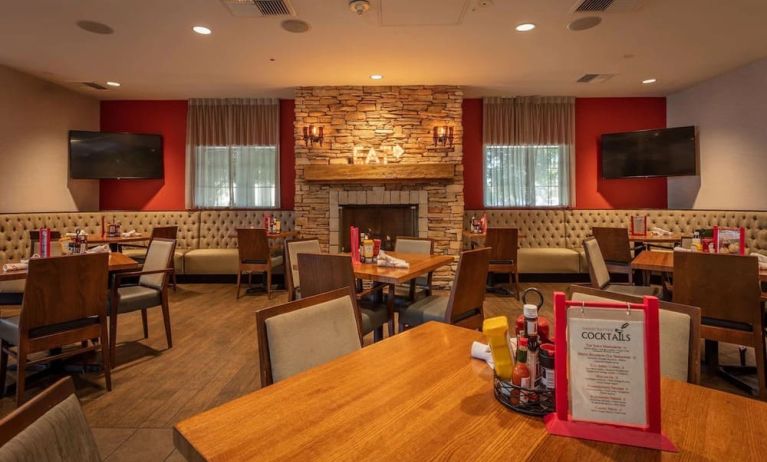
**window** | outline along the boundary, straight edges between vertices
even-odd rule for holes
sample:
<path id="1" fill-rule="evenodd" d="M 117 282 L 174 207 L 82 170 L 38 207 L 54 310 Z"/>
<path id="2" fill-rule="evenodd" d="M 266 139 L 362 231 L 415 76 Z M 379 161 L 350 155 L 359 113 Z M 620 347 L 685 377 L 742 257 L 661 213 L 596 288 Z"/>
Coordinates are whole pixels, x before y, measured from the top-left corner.
<path id="1" fill-rule="evenodd" d="M 560 145 L 485 145 L 484 161 L 484 202 L 486 207 L 559 207 L 569 205 L 569 173 L 567 147 Z"/>
<path id="2" fill-rule="evenodd" d="M 196 207 L 263 208 L 277 207 L 278 182 L 277 177 L 278 158 L 276 146 L 197 146 L 195 156 L 196 161 L 195 170 L 196 177 L 195 186 L 195 203 Z"/>

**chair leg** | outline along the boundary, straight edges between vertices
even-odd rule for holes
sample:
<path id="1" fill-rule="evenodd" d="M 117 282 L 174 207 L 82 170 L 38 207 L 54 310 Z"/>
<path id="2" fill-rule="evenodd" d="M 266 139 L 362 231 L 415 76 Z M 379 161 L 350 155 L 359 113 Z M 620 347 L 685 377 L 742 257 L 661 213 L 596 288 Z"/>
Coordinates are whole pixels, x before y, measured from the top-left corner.
<path id="1" fill-rule="evenodd" d="M 375 328 L 373 332 L 373 341 L 376 342 L 383 340 L 384 330 L 383 331 L 383 326 L 378 326 L 380 327 Z"/>
<path id="2" fill-rule="evenodd" d="M 165 329 L 166 335 L 166 339 L 168 348 L 172 348 L 173 344 L 172 343 L 171 324 L 170 320 L 169 307 L 167 297 L 167 293 L 163 293 L 162 307 L 162 311 Z"/>
<path id="3" fill-rule="evenodd" d="M 110 358 L 108 341 L 106 340 L 108 336 L 106 324 L 102 324 L 102 335 L 100 339 L 101 349 L 102 366 L 104 371 L 105 384 L 107 391 L 112 391 L 111 372 L 111 363 Z"/>
<path id="4" fill-rule="evenodd" d="M 146 308 L 141 310 L 142 323 L 143 329 L 144 339 L 148 338 L 148 319 L 147 312 Z"/>
<path id="5" fill-rule="evenodd" d="M 27 354 L 26 349 L 21 345 L 18 346 L 17 368 L 16 399 L 17 407 L 24 403 L 25 382 L 25 372 L 27 360 Z"/>
<path id="6" fill-rule="evenodd" d="M 173 279 L 172 285 L 173 291 L 176 292 L 177 284 L 177 276 L 175 270 L 174 271 L 172 274 L 172 281 Z"/>
<path id="7" fill-rule="evenodd" d="M 767 377 L 766 373 L 767 365 L 765 362 L 765 341 L 763 332 L 756 333 L 755 351 L 756 367 L 758 379 L 758 396 L 762 401 L 767 400 Z"/>
<path id="8" fill-rule="evenodd" d="M 111 365 L 116 365 L 116 349 L 117 327 L 117 317 L 116 310 L 112 310 L 112 312 L 109 318 L 110 325 L 109 334 L 109 361 Z"/>
<path id="9" fill-rule="evenodd" d="M 409 283 L 409 299 L 411 302 L 415 300 L 415 297 L 416 283 L 415 279 L 411 279 Z"/>
<path id="10" fill-rule="evenodd" d="M 4 341 L 0 341 L 0 397 L 5 396 L 6 384 L 7 370 L 8 358 L 8 354 L 6 350 L 9 346 Z"/>
<path id="11" fill-rule="evenodd" d="M 515 282 L 516 298 L 519 300 L 521 298 L 521 294 L 519 282 L 519 273 L 518 269 L 515 268 L 513 274 Z"/>
<path id="12" fill-rule="evenodd" d="M 237 286 L 236 299 L 239 299 L 240 297 L 241 278 L 242 274 L 241 270 L 238 270 L 237 281 Z"/>
<path id="13" fill-rule="evenodd" d="M 266 281 L 267 295 L 268 299 L 272 299 L 271 298 L 272 274 L 271 269 L 268 269 L 266 273 Z"/>

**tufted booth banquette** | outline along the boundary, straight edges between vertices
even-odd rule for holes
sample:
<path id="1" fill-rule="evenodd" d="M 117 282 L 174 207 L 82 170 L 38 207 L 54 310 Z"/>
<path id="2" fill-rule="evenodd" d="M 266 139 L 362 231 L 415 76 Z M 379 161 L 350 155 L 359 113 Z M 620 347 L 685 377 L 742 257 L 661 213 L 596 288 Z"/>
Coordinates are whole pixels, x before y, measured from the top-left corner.
<path id="1" fill-rule="evenodd" d="M 629 227 L 630 216 L 641 215 L 647 216 L 648 227 L 658 227 L 674 232 L 690 234 L 696 229 L 716 226 L 745 227 L 747 246 L 753 251 L 767 254 L 767 211 L 668 210 L 619 209 L 559 210 L 521 210 L 487 210 L 488 225 L 498 227 L 517 227 L 525 238 L 520 239 L 519 264 L 521 273 L 567 273 L 588 271 L 581 245 L 594 226 L 615 227 Z M 481 216 L 484 210 L 466 210 L 464 217 L 464 228 L 468 229 L 472 215 Z"/>
<path id="2" fill-rule="evenodd" d="M 111 211 L 80 213 L 54 213 L 0 214 L 0 263 L 30 257 L 29 231 L 46 226 L 64 233 L 82 229 L 91 234 L 100 233 L 102 217 L 108 222 L 119 221 L 123 230 L 133 230 L 149 236 L 155 226 L 178 226 L 177 250 L 175 260 L 178 274 L 236 274 L 238 266 L 236 228 L 252 226 L 261 227 L 265 213 L 280 219 L 284 230 L 289 231 L 294 229 L 293 211 L 275 211 L 253 210 L 243 211 L 231 210 L 215 211 L 207 210 L 195 211 L 157 211 L 145 212 Z M 143 254 L 146 250 L 125 248 L 125 254 Z"/>

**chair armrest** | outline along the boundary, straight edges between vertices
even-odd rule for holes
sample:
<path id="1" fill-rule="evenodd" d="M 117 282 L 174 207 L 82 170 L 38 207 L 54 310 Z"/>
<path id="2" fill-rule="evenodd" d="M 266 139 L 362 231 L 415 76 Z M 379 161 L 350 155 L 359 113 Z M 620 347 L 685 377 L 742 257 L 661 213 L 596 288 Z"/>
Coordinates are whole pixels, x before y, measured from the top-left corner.
<path id="1" fill-rule="evenodd" d="M 121 272 L 115 273 L 113 281 L 113 288 L 119 288 L 121 280 L 130 277 L 139 277 L 143 275 L 157 274 L 164 273 L 172 274 L 175 270 L 172 268 L 166 268 L 168 269 L 149 271 L 141 271 Z"/>
<path id="2" fill-rule="evenodd" d="M 144 245 L 132 243 L 124 243 L 119 245 L 124 248 L 135 248 L 148 249 L 148 245 Z"/>

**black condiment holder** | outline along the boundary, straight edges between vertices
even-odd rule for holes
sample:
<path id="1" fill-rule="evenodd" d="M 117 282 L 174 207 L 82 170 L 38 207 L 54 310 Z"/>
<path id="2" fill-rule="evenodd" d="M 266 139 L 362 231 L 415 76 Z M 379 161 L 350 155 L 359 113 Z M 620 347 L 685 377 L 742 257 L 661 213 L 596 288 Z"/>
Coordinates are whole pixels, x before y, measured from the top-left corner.
<path id="1" fill-rule="evenodd" d="M 494 375 L 494 396 L 499 402 L 513 411 L 532 416 L 543 416 L 555 411 L 555 390 L 551 390 L 541 386 L 540 380 L 538 380 L 534 389 L 526 388 L 516 385 L 508 381 L 501 379 Z"/>

